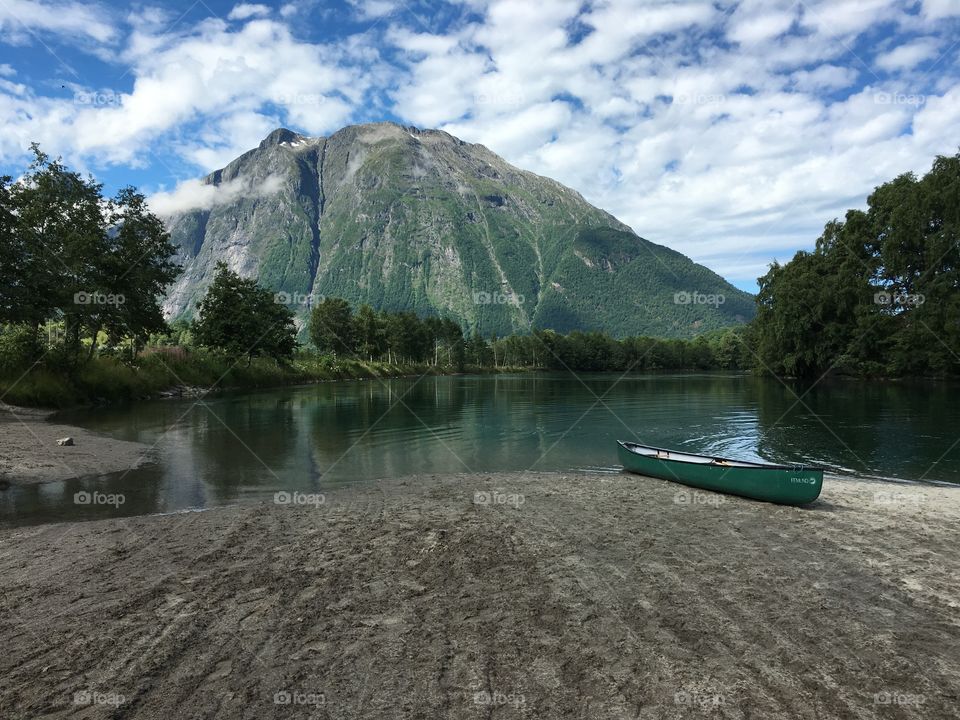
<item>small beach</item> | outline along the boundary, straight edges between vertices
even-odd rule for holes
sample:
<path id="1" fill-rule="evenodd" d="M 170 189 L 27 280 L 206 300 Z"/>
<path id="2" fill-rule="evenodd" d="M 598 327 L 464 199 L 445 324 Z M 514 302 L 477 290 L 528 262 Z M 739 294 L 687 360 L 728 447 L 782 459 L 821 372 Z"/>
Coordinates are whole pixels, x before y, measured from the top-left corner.
<path id="1" fill-rule="evenodd" d="M 6 717 L 243 718 L 825 718 L 950 718 L 960 702 L 960 605 L 957 594 L 960 565 L 953 548 L 960 511 L 960 488 L 827 479 L 820 500 L 806 508 L 775 506 L 631 475 L 514 473 L 420 476 L 386 480 L 322 495 L 288 494 L 277 503 L 250 503 L 198 512 L 0 529 L 0 638 L 0 715 Z"/>
<path id="2" fill-rule="evenodd" d="M 0 403 L 0 482 L 23 485 L 58 481 L 131 469 L 151 461 L 151 448 L 147 444 L 120 440 L 75 426 L 48 421 L 55 411 L 40 409 L 18 407 Z M 72 438 L 72 445 L 58 445 L 58 440 Z"/>

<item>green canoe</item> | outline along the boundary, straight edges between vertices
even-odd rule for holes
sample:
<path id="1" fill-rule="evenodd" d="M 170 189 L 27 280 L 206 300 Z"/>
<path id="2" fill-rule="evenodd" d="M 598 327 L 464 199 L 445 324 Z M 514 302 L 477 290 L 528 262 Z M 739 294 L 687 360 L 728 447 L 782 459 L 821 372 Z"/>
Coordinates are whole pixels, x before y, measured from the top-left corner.
<path id="1" fill-rule="evenodd" d="M 823 469 L 807 466 L 790 466 L 739 461 L 672 451 L 638 444 L 618 441 L 618 451 L 620 460 L 626 470 L 638 474 L 674 481 L 690 486 L 782 504 L 799 505 L 810 503 L 818 497 L 822 488 Z"/>

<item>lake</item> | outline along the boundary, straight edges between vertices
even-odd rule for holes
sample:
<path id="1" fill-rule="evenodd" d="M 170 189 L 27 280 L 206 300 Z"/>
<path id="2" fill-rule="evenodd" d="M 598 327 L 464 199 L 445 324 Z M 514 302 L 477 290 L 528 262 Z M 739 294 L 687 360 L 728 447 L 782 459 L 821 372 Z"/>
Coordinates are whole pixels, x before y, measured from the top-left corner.
<path id="1" fill-rule="evenodd" d="M 741 374 L 614 374 L 531 373 L 339 382 L 188 400 L 157 400 L 119 407 L 61 413 L 58 420 L 153 446 L 158 463 L 124 473 L 25 487 L 13 486 L 0 493 L 0 522 L 20 524 L 165 512 L 227 504 L 247 499 L 270 499 L 279 490 L 318 494 L 336 486 L 410 474 L 537 470 L 618 473 L 615 440 L 620 439 L 741 459 L 820 464 L 835 474 L 884 477 L 916 481 L 960 482 L 960 412 L 955 385 L 926 383 L 872 383 L 831 378 L 810 388 Z M 124 495 L 119 507 L 76 505 L 73 494 L 83 490 Z"/>

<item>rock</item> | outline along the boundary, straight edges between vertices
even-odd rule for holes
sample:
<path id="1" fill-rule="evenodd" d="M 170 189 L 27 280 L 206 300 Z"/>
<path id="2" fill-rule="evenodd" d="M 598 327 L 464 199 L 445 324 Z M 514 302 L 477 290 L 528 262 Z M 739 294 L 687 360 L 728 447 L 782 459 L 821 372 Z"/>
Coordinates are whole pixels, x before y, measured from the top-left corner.
<path id="1" fill-rule="evenodd" d="M 74 441 L 72 437 L 62 438 L 57 440 L 58 446 L 74 446 Z"/>

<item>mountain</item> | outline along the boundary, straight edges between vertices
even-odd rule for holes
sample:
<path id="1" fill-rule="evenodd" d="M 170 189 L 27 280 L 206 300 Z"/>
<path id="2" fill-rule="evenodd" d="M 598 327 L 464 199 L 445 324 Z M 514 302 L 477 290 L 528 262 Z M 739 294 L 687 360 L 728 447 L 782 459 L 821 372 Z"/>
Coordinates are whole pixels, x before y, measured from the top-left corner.
<path id="1" fill-rule="evenodd" d="M 285 129 L 275 130 L 258 146 L 205 178 L 188 207 L 164 218 L 185 270 L 166 296 L 165 311 L 169 317 L 191 316 L 221 260 L 244 276 L 254 276 L 294 305 L 301 319 L 308 314 L 308 297 L 337 296 L 378 308 L 450 316 L 470 329 L 502 334 L 534 328 L 604 330 L 618 336 L 637 334 L 682 338 L 752 318 L 753 298 L 685 256 L 639 237 L 630 228 L 558 182 L 512 166 L 482 145 L 466 143 L 444 132 L 380 123 L 346 127 L 328 137 L 309 138 Z"/>

